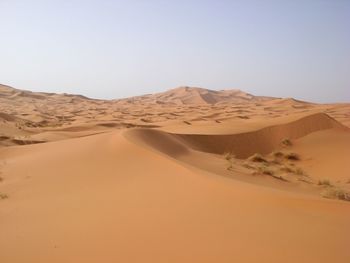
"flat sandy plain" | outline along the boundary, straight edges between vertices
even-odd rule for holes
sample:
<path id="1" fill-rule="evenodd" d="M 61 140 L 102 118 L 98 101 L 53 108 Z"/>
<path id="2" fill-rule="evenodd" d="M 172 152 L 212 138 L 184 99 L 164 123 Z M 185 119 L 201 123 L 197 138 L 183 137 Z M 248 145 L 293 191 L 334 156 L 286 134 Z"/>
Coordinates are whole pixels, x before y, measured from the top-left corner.
<path id="1" fill-rule="evenodd" d="M 350 148 L 350 104 L 318 104 L 291 99 L 253 96 L 238 90 L 214 91 L 199 88 L 181 87 L 161 93 L 117 100 L 95 100 L 80 95 L 41 93 L 19 90 L 0 84 L 0 263 L 150 262 L 154 263 L 259 262 L 327 262 L 350 263 Z"/>

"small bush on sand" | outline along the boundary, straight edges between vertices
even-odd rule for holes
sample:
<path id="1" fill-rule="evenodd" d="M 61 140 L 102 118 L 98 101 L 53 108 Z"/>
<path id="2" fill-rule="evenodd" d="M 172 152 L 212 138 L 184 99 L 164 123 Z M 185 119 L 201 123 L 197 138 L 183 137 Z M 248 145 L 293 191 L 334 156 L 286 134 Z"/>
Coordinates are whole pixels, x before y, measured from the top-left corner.
<path id="1" fill-rule="evenodd" d="M 294 173 L 294 169 L 293 169 L 290 167 L 285 165 L 281 167 L 280 170 L 284 172 L 290 173 Z"/>
<path id="2" fill-rule="evenodd" d="M 0 200 L 5 199 L 9 198 L 8 197 L 8 195 L 4 194 L 0 194 Z"/>
<path id="3" fill-rule="evenodd" d="M 257 172 L 253 173 L 255 174 L 253 175 L 260 174 L 268 175 L 276 179 L 284 181 L 288 181 L 285 178 L 280 175 L 276 175 L 273 170 L 270 169 L 265 166 L 260 166 L 262 167 L 258 167 Z"/>
<path id="4" fill-rule="evenodd" d="M 270 169 L 267 168 L 267 167 L 261 166 L 263 167 L 259 167 L 258 170 L 259 173 L 267 175 L 274 175 L 274 172 Z"/>
<path id="5" fill-rule="evenodd" d="M 235 155 L 233 153 L 229 152 L 228 152 L 224 154 L 224 158 L 229 161 L 230 160 L 235 158 Z"/>
<path id="6" fill-rule="evenodd" d="M 339 199 L 340 200 L 350 201 L 350 193 L 345 191 L 345 190 L 338 188 L 331 188 L 329 189 L 320 194 L 324 197 L 327 198 Z"/>
<path id="7" fill-rule="evenodd" d="M 290 139 L 286 138 L 287 139 L 283 139 L 281 142 L 282 145 L 287 146 L 292 146 L 292 143 Z"/>
<path id="8" fill-rule="evenodd" d="M 274 151 L 273 153 L 272 151 L 272 156 L 276 158 L 282 158 L 284 155 L 284 153 L 279 151 Z"/>
<path id="9" fill-rule="evenodd" d="M 303 169 L 302 169 L 298 167 L 294 170 L 294 172 L 295 174 L 300 175 L 306 175 L 306 174 Z"/>
<path id="10" fill-rule="evenodd" d="M 249 157 L 248 160 L 254 162 L 262 162 L 266 163 L 267 162 L 261 154 L 257 153 L 255 153 L 255 154 Z"/>
<path id="11" fill-rule="evenodd" d="M 280 170 L 284 172 L 291 173 L 298 175 L 306 175 L 306 174 L 301 168 L 297 167 L 289 166 L 285 165 L 281 167 Z"/>
<path id="12" fill-rule="evenodd" d="M 327 186 L 332 186 L 331 182 L 327 179 L 322 179 L 324 180 L 319 180 L 318 183 L 318 185 Z"/>
<path id="13" fill-rule="evenodd" d="M 289 160 L 294 161 L 300 160 L 300 156 L 296 153 L 287 153 L 285 156 L 285 158 Z"/>
<path id="14" fill-rule="evenodd" d="M 245 162 L 241 165 L 244 167 L 248 169 L 254 169 L 256 168 L 248 163 Z"/>

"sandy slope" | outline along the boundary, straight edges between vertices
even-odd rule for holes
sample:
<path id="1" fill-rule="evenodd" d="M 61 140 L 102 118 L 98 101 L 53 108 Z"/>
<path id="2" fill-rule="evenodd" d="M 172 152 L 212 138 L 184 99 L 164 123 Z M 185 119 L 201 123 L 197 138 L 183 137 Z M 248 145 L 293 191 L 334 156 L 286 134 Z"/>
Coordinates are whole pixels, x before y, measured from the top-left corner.
<path id="1" fill-rule="evenodd" d="M 187 169 L 170 159 L 126 141 L 118 132 L 44 144 L 8 148 L 1 151 L 1 157 L 6 163 L 2 169 L 6 175 L 3 188 L 11 197 L 1 202 L 0 245 L 2 249 L 1 262 L 184 262 L 231 262 L 235 260 L 242 262 L 266 262 L 346 262 L 350 256 L 347 245 L 350 241 L 350 229 L 347 224 L 350 217 L 350 207 L 348 203 L 326 200 L 259 187 L 197 170 Z"/>
<path id="2" fill-rule="evenodd" d="M 73 262 L 278 262 L 348 262 L 350 257 L 348 246 L 350 242 L 350 203 L 328 195 L 329 191 L 350 191 L 350 159 L 349 104 L 319 105 L 295 100 L 253 96 L 237 90 L 216 92 L 198 88 L 181 87 L 163 93 L 111 101 L 93 100 L 79 95 L 36 93 L 0 86 L 0 234 L 0 262 Z M 255 162 L 248 157 L 255 153 L 263 154 L 264 162 Z M 297 154 L 298 160 L 287 159 L 289 153 Z M 318 180 L 329 180 L 331 185 L 319 185 Z M 289 146 L 282 143 L 288 138 Z"/>
<path id="3" fill-rule="evenodd" d="M 306 192 L 312 194 L 324 195 L 324 191 L 334 191 L 340 189 L 350 191 L 350 169 L 348 165 L 350 153 L 350 129 L 325 114 L 318 113 L 302 117 L 285 123 L 281 122 L 277 125 L 267 126 L 256 130 L 243 132 L 241 127 L 237 133 L 228 134 L 192 133 L 178 133 L 155 129 L 138 128 L 125 132 L 126 137 L 135 143 L 164 154 L 188 164 L 213 173 L 256 184 L 275 187 L 281 189 Z M 257 153 L 265 154 L 264 162 L 254 162 L 249 159 Z M 333 187 L 319 185 L 320 180 L 329 180 Z M 291 144 L 287 146 L 282 144 L 286 137 Z M 289 159 L 290 154 L 297 156 L 297 160 Z M 283 156 L 276 158 L 276 153 Z M 268 170 L 272 173 L 264 173 Z M 277 178 L 282 182 L 276 182 Z"/>

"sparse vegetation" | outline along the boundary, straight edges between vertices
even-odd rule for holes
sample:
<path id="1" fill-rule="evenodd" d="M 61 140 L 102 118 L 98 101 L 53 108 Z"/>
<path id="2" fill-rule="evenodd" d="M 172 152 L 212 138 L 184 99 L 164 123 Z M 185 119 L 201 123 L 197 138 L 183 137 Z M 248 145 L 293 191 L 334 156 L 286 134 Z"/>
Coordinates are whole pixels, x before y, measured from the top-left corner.
<path id="1" fill-rule="evenodd" d="M 8 197 L 8 195 L 0 193 L 0 200 L 7 199 Z"/>
<path id="2" fill-rule="evenodd" d="M 283 146 L 292 146 L 293 145 L 290 139 L 286 138 L 282 140 L 281 143 Z"/>
<path id="3" fill-rule="evenodd" d="M 300 160 L 300 156 L 296 153 L 287 153 L 285 156 L 286 159 L 294 161 Z"/>
<path id="4" fill-rule="evenodd" d="M 294 173 L 294 169 L 293 169 L 290 167 L 285 165 L 281 167 L 280 170 L 284 172 L 290 173 Z"/>
<path id="5" fill-rule="evenodd" d="M 276 179 L 284 181 L 287 181 L 284 177 L 280 175 L 276 175 L 274 171 L 271 169 L 265 166 L 261 166 L 257 168 L 257 171 L 253 172 L 253 175 L 261 174 L 266 175 L 268 175 Z"/>
<path id="6" fill-rule="evenodd" d="M 287 180 L 282 176 L 280 175 L 271 175 L 273 178 L 284 181 L 289 181 Z"/>
<path id="7" fill-rule="evenodd" d="M 295 174 L 300 175 L 306 175 L 306 174 L 303 169 L 302 169 L 298 167 L 294 170 L 294 172 Z"/>
<path id="8" fill-rule="evenodd" d="M 266 163 L 267 161 L 261 154 L 257 153 L 255 153 L 255 154 L 249 157 L 248 160 L 254 162 L 262 162 Z"/>
<path id="9" fill-rule="evenodd" d="M 229 161 L 230 161 L 230 160 L 235 158 L 235 155 L 233 153 L 229 152 L 228 152 L 224 154 L 224 158 Z"/>
<path id="10" fill-rule="evenodd" d="M 282 160 L 283 162 L 284 153 L 280 151 L 275 151 L 270 154 L 273 158 L 273 161 L 272 159 L 271 163 L 279 165 L 281 165 Z"/>
<path id="11" fill-rule="evenodd" d="M 329 181 L 331 180 L 325 179 L 321 180 L 319 180 L 318 183 L 318 185 L 327 186 L 332 186 L 331 182 Z"/>
<path id="12" fill-rule="evenodd" d="M 270 169 L 264 166 L 260 166 L 262 167 L 258 167 L 258 172 L 262 174 L 269 175 L 274 175 L 274 171 L 273 171 Z"/>
<path id="13" fill-rule="evenodd" d="M 272 156 L 276 158 L 280 158 L 284 157 L 284 153 L 280 151 L 274 151 L 273 153 L 272 151 Z"/>
<path id="14" fill-rule="evenodd" d="M 299 168 L 301 167 L 289 166 L 285 165 L 281 167 L 280 170 L 284 172 L 291 173 L 299 175 L 301 175 L 305 176 L 306 174 L 303 169 Z"/>
<path id="15" fill-rule="evenodd" d="M 249 169 L 255 169 L 255 167 L 246 162 L 244 162 L 242 166 Z"/>
<path id="16" fill-rule="evenodd" d="M 306 181 L 307 174 L 301 168 L 297 166 L 295 160 L 300 160 L 299 154 L 295 153 L 288 153 L 281 151 L 275 151 L 264 157 L 261 153 L 256 153 L 248 158 L 244 162 L 237 161 L 241 166 L 250 170 L 252 175 L 268 175 L 276 179 L 284 181 L 295 180 L 304 181 L 309 184 L 314 182 L 310 178 Z M 232 170 L 232 158 L 234 158 L 231 153 L 227 153 L 223 156 L 229 161 L 231 168 L 228 168 L 228 170 Z M 296 175 L 295 178 L 288 176 L 290 175 Z"/>
<path id="17" fill-rule="evenodd" d="M 338 188 L 330 188 L 328 189 L 322 193 L 321 194 L 323 197 L 328 198 L 338 199 L 341 200 L 350 201 L 350 193 L 345 191 L 345 190 Z"/>
<path id="18" fill-rule="evenodd" d="M 309 179 L 302 178 L 298 178 L 298 182 L 299 181 L 309 184 L 312 184 L 312 181 Z"/>

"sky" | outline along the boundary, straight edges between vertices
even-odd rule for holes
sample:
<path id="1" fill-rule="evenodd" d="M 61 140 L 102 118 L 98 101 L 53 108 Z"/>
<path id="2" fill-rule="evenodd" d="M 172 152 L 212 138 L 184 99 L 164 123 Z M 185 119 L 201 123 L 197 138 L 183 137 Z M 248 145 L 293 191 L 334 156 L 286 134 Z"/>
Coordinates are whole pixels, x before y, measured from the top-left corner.
<path id="1" fill-rule="evenodd" d="M 113 99 L 158 92 L 181 86 L 194 86 L 217 90 L 224 89 L 239 89 L 257 95 L 289 97 L 317 102 L 350 102 L 350 0 L 284 0 L 228 1 L 220 0 L 132 1 L 75 0 L 68 1 L 0 0 L 0 83 L 23 89 L 38 91 L 81 94 L 95 98 Z"/>

